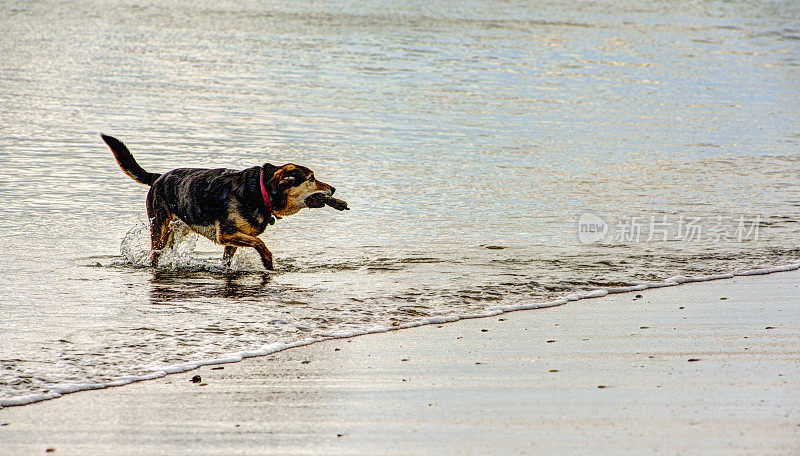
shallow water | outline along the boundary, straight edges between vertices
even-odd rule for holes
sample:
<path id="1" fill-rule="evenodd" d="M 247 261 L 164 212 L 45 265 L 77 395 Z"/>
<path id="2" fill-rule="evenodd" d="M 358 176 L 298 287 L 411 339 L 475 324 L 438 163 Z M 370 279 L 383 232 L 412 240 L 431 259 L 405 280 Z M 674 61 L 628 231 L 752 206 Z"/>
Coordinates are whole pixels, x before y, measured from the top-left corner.
<path id="1" fill-rule="evenodd" d="M 101 383 L 272 345 L 411 324 L 431 317 L 479 314 L 505 305 L 546 303 L 577 292 L 687 276 L 706 276 L 798 262 L 798 176 L 800 172 L 800 12 L 794 2 L 629 2 L 501 4 L 436 2 L 325 4 L 317 2 L 52 2 L 3 1 L 0 12 L 0 401 L 40 397 L 57 385 Z M 230 271 L 221 267 L 221 247 L 189 236 L 157 271 L 147 267 L 146 188 L 125 177 L 98 136 L 101 131 L 123 139 L 146 170 L 160 172 L 182 166 L 243 168 L 267 162 L 305 164 L 350 204 L 352 211 L 308 210 L 279 222 L 262 236 L 274 254 L 278 271 L 265 275 L 254 252 L 240 249 Z M 579 219 L 605 222 L 606 236 L 590 242 Z"/>

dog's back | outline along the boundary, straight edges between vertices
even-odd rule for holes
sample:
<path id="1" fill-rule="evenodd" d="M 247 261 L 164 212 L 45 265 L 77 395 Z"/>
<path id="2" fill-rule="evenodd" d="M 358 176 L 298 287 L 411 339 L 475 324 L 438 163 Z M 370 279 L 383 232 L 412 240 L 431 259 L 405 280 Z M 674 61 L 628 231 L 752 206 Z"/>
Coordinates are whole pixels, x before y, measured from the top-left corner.
<path id="1" fill-rule="evenodd" d="M 209 232 L 207 227 L 228 221 L 232 214 L 238 214 L 260 233 L 266 225 L 265 215 L 258 211 L 264 205 L 259 189 L 256 185 L 262 167 L 253 167 L 240 171 L 222 168 L 217 169 L 181 168 L 164 173 L 153 182 L 148 200 L 162 202 L 171 214 L 175 215 L 188 225 L 202 234 Z"/>

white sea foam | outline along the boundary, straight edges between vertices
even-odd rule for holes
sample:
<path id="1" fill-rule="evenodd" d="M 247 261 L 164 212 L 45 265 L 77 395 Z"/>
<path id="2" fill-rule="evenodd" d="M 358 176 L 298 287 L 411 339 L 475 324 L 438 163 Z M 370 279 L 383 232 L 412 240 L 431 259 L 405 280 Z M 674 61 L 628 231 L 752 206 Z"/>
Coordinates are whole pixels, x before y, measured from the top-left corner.
<path id="1" fill-rule="evenodd" d="M 451 315 L 449 316 L 440 316 L 428 317 L 424 319 L 426 324 L 440 324 L 457 321 L 460 319 L 457 315 Z"/>

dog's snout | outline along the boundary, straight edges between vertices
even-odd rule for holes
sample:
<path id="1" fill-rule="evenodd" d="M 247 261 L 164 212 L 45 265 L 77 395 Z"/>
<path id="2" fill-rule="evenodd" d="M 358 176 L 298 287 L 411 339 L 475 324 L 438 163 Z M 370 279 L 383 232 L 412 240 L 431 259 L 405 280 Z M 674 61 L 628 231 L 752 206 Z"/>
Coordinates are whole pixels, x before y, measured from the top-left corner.
<path id="1" fill-rule="evenodd" d="M 334 194 L 336 189 L 334 188 L 336 187 L 330 186 L 329 187 L 330 191 L 330 195 L 333 195 Z"/>
<path id="2" fill-rule="evenodd" d="M 320 192 L 322 192 L 330 196 L 331 195 L 335 192 L 335 188 L 332 186 L 326 183 L 319 180 L 315 180 L 316 184 L 315 191 Z"/>

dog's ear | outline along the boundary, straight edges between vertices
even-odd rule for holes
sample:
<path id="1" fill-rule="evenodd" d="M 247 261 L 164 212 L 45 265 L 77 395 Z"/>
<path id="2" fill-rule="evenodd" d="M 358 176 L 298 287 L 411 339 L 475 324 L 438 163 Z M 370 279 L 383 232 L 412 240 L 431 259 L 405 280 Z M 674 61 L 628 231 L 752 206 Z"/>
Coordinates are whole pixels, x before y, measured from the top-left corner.
<path id="1" fill-rule="evenodd" d="M 286 195 L 281 182 L 283 175 L 283 170 L 279 167 L 266 163 L 263 168 L 265 183 L 272 199 L 272 203 L 275 210 L 282 210 L 286 205 Z"/>
<path id="2" fill-rule="evenodd" d="M 288 176 L 286 177 L 282 177 L 279 181 L 279 185 L 282 186 L 293 186 L 296 180 L 294 176 Z"/>

